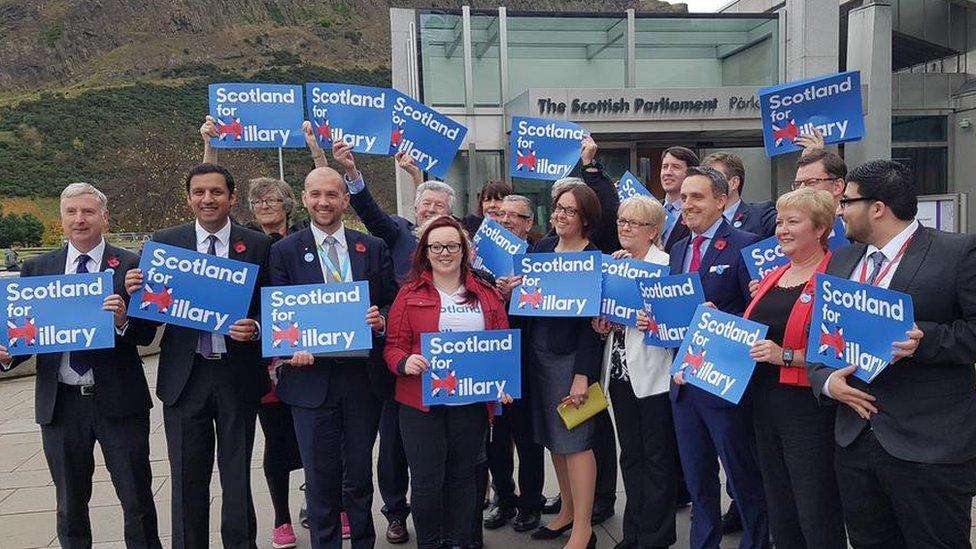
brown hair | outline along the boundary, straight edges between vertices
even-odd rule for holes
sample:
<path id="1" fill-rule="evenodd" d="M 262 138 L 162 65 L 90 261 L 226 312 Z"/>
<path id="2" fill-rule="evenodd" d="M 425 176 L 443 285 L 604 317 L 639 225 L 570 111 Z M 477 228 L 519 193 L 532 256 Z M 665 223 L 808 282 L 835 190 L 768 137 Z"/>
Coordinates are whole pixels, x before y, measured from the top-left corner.
<path id="1" fill-rule="evenodd" d="M 848 171 L 846 164 L 842 158 L 837 154 L 823 149 L 813 149 L 808 152 L 804 152 L 797 161 L 797 168 L 809 165 L 822 161 L 826 173 L 833 178 L 838 179 L 846 179 Z"/>
<path id="2" fill-rule="evenodd" d="M 461 247 L 461 280 L 462 287 L 470 271 L 469 265 L 472 258 L 471 248 L 464 228 L 457 220 L 450 216 L 445 215 L 433 219 L 424 226 L 419 238 L 418 243 L 413 255 L 411 271 L 407 277 L 407 281 L 415 281 L 421 278 L 422 274 L 431 272 L 432 268 L 428 254 L 429 234 L 435 229 L 445 227 L 453 228 L 457 231 Z M 467 292 L 466 304 L 472 305 L 477 302 L 477 296 L 472 292 Z"/>
<path id="3" fill-rule="evenodd" d="M 554 209 L 556 204 L 561 196 L 568 193 L 573 195 L 577 203 L 578 214 L 581 220 L 583 235 L 588 238 L 601 218 L 601 207 L 599 199 L 593 190 L 588 186 L 584 185 L 582 186 L 574 185 L 564 189 L 554 197 L 553 204 Z"/>
<path id="4" fill-rule="evenodd" d="M 700 164 L 699 158 L 695 152 L 688 148 L 680 146 L 672 146 L 665 150 L 662 156 L 662 160 L 664 156 L 669 154 L 676 159 L 685 162 L 687 168 L 694 167 Z"/>
<path id="5" fill-rule="evenodd" d="M 729 173 L 725 174 L 730 181 L 732 177 L 738 177 L 740 181 L 738 191 L 741 195 L 745 180 L 745 170 L 743 161 L 736 153 L 721 151 L 709 155 L 702 161 L 702 165 L 713 167 L 713 163 L 721 163 Z"/>
<path id="6" fill-rule="evenodd" d="M 494 199 L 500 200 L 513 193 L 512 186 L 503 181 L 493 180 L 486 182 L 479 194 L 478 211 L 479 215 L 483 217 L 486 215 L 483 209 L 483 201 Z"/>

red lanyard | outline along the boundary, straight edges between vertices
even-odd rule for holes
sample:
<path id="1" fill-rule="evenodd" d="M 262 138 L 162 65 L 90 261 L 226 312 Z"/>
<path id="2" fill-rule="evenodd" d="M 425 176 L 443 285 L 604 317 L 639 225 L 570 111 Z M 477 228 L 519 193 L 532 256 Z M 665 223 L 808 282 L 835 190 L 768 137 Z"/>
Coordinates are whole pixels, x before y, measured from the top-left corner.
<path id="1" fill-rule="evenodd" d="M 913 232 L 912 234 L 901 247 L 892 260 L 882 269 L 878 273 L 870 283 L 871 285 L 876 286 L 878 285 L 879 281 L 882 281 L 894 265 L 898 262 L 914 239 L 915 233 Z M 867 279 L 867 266 L 870 261 L 865 261 L 862 265 L 860 276 L 860 282 L 865 283 Z"/>

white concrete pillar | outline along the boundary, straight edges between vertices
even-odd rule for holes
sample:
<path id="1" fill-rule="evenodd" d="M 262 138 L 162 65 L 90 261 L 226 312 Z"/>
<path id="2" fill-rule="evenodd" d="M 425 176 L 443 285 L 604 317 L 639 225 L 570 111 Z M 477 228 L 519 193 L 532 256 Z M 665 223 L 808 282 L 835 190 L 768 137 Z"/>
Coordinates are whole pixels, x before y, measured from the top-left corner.
<path id="1" fill-rule="evenodd" d="M 875 0 L 861 7 L 851 10 L 848 23 L 847 69 L 860 71 L 862 87 L 867 84 L 867 95 L 865 119 L 865 139 L 845 145 L 845 162 L 852 168 L 872 159 L 891 159 L 892 67 L 892 16 L 891 5 L 885 0 Z"/>

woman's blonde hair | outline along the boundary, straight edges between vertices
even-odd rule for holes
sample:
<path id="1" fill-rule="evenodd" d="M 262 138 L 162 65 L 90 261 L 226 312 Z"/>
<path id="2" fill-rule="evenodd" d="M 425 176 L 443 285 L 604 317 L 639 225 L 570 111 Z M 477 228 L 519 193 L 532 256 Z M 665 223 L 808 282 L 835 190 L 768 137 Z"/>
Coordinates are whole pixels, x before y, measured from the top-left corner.
<path id="1" fill-rule="evenodd" d="M 830 233 L 835 223 L 836 215 L 836 209 L 832 195 L 827 191 L 808 188 L 803 188 L 786 193 L 779 197 L 776 203 L 776 208 L 779 213 L 785 210 L 796 210 L 809 217 L 817 229 L 825 229 L 820 239 L 822 245 L 826 248 Z"/>
<path id="2" fill-rule="evenodd" d="M 632 216 L 635 220 L 651 224 L 652 236 L 652 243 L 659 247 L 664 227 L 665 213 L 662 205 L 656 200 L 647 196 L 633 196 L 621 202 L 617 213 L 618 217 L 628 216 Z"/>

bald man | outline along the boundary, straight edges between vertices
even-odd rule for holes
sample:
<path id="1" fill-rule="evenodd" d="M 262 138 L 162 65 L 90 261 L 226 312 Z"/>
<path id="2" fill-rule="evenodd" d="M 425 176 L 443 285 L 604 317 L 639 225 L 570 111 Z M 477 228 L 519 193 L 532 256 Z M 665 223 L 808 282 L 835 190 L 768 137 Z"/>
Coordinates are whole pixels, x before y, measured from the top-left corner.
<path id="1" fill-rule="evenodd" d="M 363 321 L 372 328 L 373 348 L 368 356 L 340 357 L 297 352 L 279 368 L 277 392 L 281 401 L 291 406 L 298 443 L 304 466 L 311 542 L 313 548 L 342 547 L 340 509 L 344 508 L 350 520 L 352 548 L 372 548 L 376 542 L 371 510 L 373 496 L 372 449 L 376 438 L 381 406 L 377 391 L 386 372 L 382 364 L 382 351 L 387 311 L 397 292 L 392 260 L 387 246 L 381 239 L 344 227 L 342 217 L 350 203 L 350 194 L 340 174 L 329 167 L 319 167 L 307 175 L 301 198 L 311 220 L 310 226 L 279 241 L 271 249 L 271 283 L 275 286 L 365 281 L 369 282 L 370 306 Z"/>

